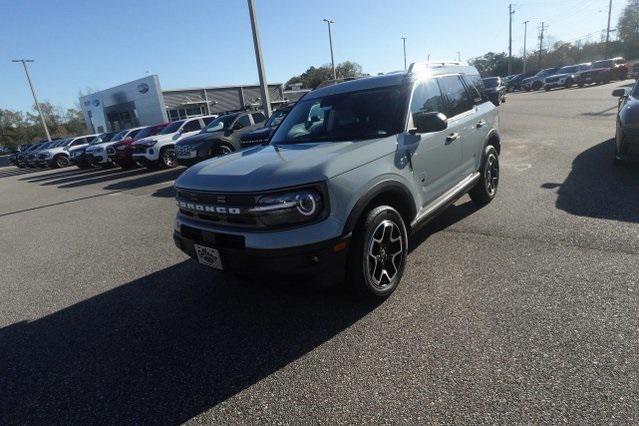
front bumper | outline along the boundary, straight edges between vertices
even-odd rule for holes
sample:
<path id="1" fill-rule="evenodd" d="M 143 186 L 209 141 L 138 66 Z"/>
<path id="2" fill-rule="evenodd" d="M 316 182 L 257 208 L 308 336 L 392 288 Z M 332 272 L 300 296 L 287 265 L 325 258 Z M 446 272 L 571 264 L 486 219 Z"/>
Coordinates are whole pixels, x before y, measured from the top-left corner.
<path id="1" fill-rule="evenodd" d="M 159 151 L 155 146 L 144 149 L 144 152 L 140 152 L 134 149 L 132 155 L 132 159 L 141 163 L 154 163 L 159 161 Z"/>
<path id="2" fill-rule="evenodd" d="M 106 153 L 106 151 L 101 151 L 103 152 L 97 152 L 85 153 L 84 158 L 86 162 L 93 165 L 97 165 L 109 163 L 109 159 Z"/>
<path id="3" fill-rule="evenodd" d="M 179 230 L 175 230 L 173 236 L 175 245 L 181 250 L 192 258 L 197 260 L 194 244 L 198 244 L 214 248 L 219 251 L 224 271 L 261 278 L 266 277 L 309 278 L 316 280 L 324 280 L 337 281 L 344 278 L 350 237 L 342 237 L 309 245 L 275 249 L 252 249 L 245 246 L 245 240 L 244 236 L 202 230 L 185 225 L 181 225 Z"/>

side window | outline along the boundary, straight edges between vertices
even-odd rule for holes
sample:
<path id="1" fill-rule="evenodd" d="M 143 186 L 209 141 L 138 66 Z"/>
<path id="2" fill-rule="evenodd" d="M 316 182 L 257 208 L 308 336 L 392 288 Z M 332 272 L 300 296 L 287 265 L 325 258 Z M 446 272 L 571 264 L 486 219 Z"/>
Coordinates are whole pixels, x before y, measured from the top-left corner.
<path id="1" fill-rule="evenodd" d="M 471 98 L 475 99 L 480 97 L 483 102 L 490 101 L 486 92 L 484 83 L 480 76 L 476 75 L 472 75 L 464 77 L 470 91 Z M 499 81 L 501 85 L 501 80 L 499 80 Z"/>
<path id="2" fill-rule="evenodd" d="M 75 146 L 80 145 L 86 143 L 86 138 L 80 138 L 72 142 L 70 146 Z"/>
<path id="3" fill-rule="evenodd" d="M 199 120 L 196 120 L 198 119 L 187 122 L 183 127 L 183 132 L 191 132 L 200 130 L 201 128 Z"/>
<path id="4" fill-rule="evenodd" d="M 254 122 L 255 124 L 260 123 L 265 121 L 265 117 L 263 113 L 253 113 L 252 115 L 251 113 Z"/>
<path id="5" fill-rule="evenodd" d="M 242 128 L 248 126 L 250 126 L 250 119 L 248 115 L 243 115 L 245 116 L 241 116 L 239 119 L 235 121 L 234 126 L 234 127 L 238 128 Z"/>
<path id="6" fill-rule="evenodd" d="M 420 83 L 416 86 L 413 95 L 410 108 L 414 120 L 416 116 L 421 113 L 436 112 L 441 112 L 445 114 L 446 112 L 440 89 L 437 83 L 434 79 L 432 79 Z"/>
<path id="7" fill-rule="evenodd" d="M 216 118 L 212 117 L 203 117 L 202 119 L 204 123 L 205 127 Z"/>
<path id="8" fill-rule="evenodd" d="M 453 76 L 440 77 L 439 81 L 442 92 L 446 98 L 447 102 L 448 117 L 453 117 L 463 113 L 472 109 L 474 105 L 471 97 L 462 82 L 460 76 L 455 75 Z"/>

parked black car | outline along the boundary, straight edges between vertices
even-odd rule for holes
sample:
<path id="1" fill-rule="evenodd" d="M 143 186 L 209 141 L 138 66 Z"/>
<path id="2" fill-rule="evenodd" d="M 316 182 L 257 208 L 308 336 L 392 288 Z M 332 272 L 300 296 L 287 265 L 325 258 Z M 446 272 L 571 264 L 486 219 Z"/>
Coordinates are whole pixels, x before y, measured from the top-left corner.
<path id="1" fill-rule="evenodd" d="M 523 74 L 519 74 L 511 78 L 506 84 L 507 93 L 508 92 L 512 92 L 516 91 L 523 90 L 522 85 L 522 81 L 527 78 L 535 74 L 534 72 L 528 72 Z"/>
<path id="2" fill-rule="evenodd" d="M 264 127 L 258 129 L 241 135 L 240 140 L 240 144 L 242 148 L 257 145 L 264 144 L 268 142 L 271 136 L 286 115 L 290 112 L 292 105 L 288 105 L 279 108 L 273 112 L 270 118 L 265 122 Z"/>
<path id="3" fill-rule="evenodd" d="M 488 77 L 482 79 L 484 84 L 486 94 L 490 100 L 495 106 L 499 106 L 501 103 L 506 101 L 506 86 L 502 83 L 502 79 L 499 77 Z"/>
<path id="4" fill-rule="evenodd" d="M 209 158 L 229 154 L 240 149 L 240 138 L 243 134 L 254 130 L 261 126 L 265 119 L 265 114 L 259 112 L 243 112 L 224 115 L 214 120 L 198 134 L 180 140 L 176 143 L 175 148 L 177 162 L 182 165 L 189 166 Z"/>

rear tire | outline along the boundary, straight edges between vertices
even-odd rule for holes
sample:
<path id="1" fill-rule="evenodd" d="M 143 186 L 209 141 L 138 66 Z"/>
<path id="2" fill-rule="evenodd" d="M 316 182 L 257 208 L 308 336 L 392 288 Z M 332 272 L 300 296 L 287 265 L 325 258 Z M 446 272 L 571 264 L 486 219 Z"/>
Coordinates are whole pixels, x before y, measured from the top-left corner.
<path id="1" fill-rule="evenodd" d="M 384 299 L 394 292 L 398 286 L 404 273 L 408 249 L 408 235 L 402 216 L 391 206 L 382 205 L 371 210 L 361 219 L 354 233 L 353 242 L 350 249 L 347 267 L 347 282 L 360 294 L 377 299 Z"/>
<path id="2" fill-rule="evenodd" d="M 471 199 L 476 205 L 481 206 L 487 205 L 489 203 L 494 199 L 497 193 L 499 182 L 499 155 L 496 149 L 493 145 L 489 145 L 485 148 L 482 161 L 480 178 L 476 185 L 468 192 Z"/>

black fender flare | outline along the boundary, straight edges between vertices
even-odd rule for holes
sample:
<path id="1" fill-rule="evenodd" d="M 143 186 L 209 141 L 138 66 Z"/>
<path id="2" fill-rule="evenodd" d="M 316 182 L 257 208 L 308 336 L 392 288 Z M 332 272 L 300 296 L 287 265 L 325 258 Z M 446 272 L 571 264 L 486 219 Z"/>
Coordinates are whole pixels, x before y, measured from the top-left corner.
<path id="1" fill-rule="evenodd" d="M 484 144 L 484 150 L 492 140 L 496 139 L 498 145 L 494 147 L 497 149 L 498 154 L 500 154 L 501 148 L 501 139 L 499 134 L 497 130 L 493 128 L 489 132 L 486 137 Z"/>
<path id="2" fill-rule="evenodd" d="M 353 232 L 361 216 L 370 202 L 380 195 L 387 193 L 394 193 L 399 195 L 406 203 L 409 208 L 410 220 L 407 224 L 407 229 L 410 225 L 410 221 L 415 217 L 417 213 L 414 200 L 411 192 L 403 183 L 392 180 L 386 180 L 378 183 L 372 187 L 356 202 L 349 215 L 343 230 L 342 235 L 348 235 Z"/>

